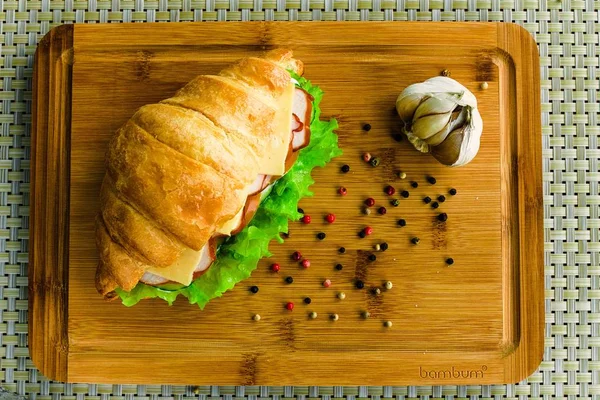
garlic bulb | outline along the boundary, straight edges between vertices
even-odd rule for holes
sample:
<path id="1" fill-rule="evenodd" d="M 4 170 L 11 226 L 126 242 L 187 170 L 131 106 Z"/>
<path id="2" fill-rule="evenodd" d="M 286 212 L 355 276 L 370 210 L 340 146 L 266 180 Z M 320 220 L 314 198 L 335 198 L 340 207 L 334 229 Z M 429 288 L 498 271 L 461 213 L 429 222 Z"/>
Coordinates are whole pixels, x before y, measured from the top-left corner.
<path id="1" fill-rule="evenodd" d="M 396 109 L 400 117 L 405 124 L 404 132 L 415 148 L 423 153 L 430 153 L 443 164 L 451 166 L 459 166 L 464 165 L 471 161 L 478 152 L 483 126 L 483 122 L 478 110 L 476 97 L 466 88 L 456 81 L 448 77 L 439 76 L 409 86 L 399 95 L 396 101 Z"/>

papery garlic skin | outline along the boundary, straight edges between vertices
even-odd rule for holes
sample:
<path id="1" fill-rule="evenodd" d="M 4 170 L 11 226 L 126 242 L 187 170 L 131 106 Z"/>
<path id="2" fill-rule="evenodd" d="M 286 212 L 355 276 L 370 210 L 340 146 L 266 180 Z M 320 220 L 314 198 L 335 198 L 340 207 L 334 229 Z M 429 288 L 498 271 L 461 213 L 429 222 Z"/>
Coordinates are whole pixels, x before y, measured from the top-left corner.
<path id="1" fill-rule="evenodd" d="M 430 153 L 443 164 L 451 166 L 459 166 L 464 165 L 472 160 L 478 152 L 483 125 L 482 119 L 477 108 L 477 101 L 474 95 L 465 87 L 456 81 L 448 77 L 439 76 L 408 86 L 398 97 L 396 103 L 396 109 L 405 126 L 404 132 L 411 143 L 418 151 Z"/>

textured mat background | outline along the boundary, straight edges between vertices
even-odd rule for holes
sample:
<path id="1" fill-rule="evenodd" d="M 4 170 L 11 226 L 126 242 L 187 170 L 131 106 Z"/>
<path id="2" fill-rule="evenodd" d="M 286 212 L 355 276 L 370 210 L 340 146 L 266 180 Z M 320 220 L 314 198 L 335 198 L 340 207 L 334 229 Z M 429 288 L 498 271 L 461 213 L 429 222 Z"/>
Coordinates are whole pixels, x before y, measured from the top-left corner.
<path id="1" fill-rule="evenodd" d="M 600 2 L 591 0 L 214 0 L 51 1 L 0 0 L 0 124 L 0 371 L 3 388 L 0 398 L 16 397 L 10 392 L 36 399 L 67 400 L 182 399 L 195 397 L 201 400 L 257 400 L 314 399 L 333 400 L 371 398 L 475 399 L 526 398 L 600 398 L 600 216 L 598 119 L 599 113 Z M 37 372 L 28 357 L 27 338 L 27 280 L 29 205 L 29 136 L 32 63 L 36 44 L 51 27 L 65 23 L 99 23 L 131 21 L 297 20 L 382 20 L 505 21 L 520 23 L 536 37 L 541 57 L 545 213 L 546 349 L 543 364 L 529 379 L 516 385 L 480 386 L 393 387 L 196 387 L 72 384 L 50 382 Z"/>

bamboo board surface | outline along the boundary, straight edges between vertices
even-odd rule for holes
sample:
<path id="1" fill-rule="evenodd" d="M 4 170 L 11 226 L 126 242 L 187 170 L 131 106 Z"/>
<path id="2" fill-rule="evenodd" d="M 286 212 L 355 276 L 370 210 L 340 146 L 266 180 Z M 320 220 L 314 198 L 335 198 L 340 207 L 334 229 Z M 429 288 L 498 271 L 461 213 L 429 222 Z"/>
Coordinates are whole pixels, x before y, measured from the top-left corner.
<path id="1" fill-rule="evenodd" d="M 516 25 L 490 24 L 313 24 L 229 23 L 225 24 L 128 24 L 109 26 L 63 26 L 45 37 L 36 54 L 33 147 L 32 267 L 30 272 L 31 348 L 33 361 L 46 375 L 61 380 L 121 383 L 330 385 L 371 384 L 465 384 L 515 382 L 537 368 L 543 348 L 543 299 L 541 149 L 538 60 L 534 41 Z M 131 308 L 101 300 L 93 286 L 97 258 L 93 230 L 106 145 L 113 132 L 141 105 L 167 98 L 196 75 L 214 73 L 243 56 L 280 46 L 290 47 L 305 64 L 305 76 L 325 90 L 322 118 L 334 117 L 341 123 L 338 132 L 344 155 L 313 173 L 315 197 L 303 199 L 299 205 L 314 218 L 310 225 L 291 223 L 291 237 L 282 245 L 272 243 L 273 257 L 261 261 L 252 277 L 201 310 L 181 299 L 171 307 L 159 300 L 147 300 Z M 407 85 L 439 74 L 444 68 L 476 94 L 485 127 L 480 153 L 467 167 L 450 169 L 391 137 L 400 127 L 394 112 L 394 99 Z M 394 209 L 382 190 L 388 183 L 411 194 Z M 373 197 L 389 211 L 385 216 L 360 214 L 365 197 Z M 376 296 L 352 286 L 356 277 L 365 281 L 368 289 L 392 280 L 394 288 Z M 459 191 L 436 210 L 423 204 L 422 197 L 444 195 L 452 186 Z M 374 244 L 385 240 L 391 247 L 370 264 L 366 259 Z M 382 158 L 382 164 L 374 169 L 360 160 L 365 150 Z M 296 249 L 312 261 L 307 271 L 289 259 Z M 356 233 L 368 224 L 376 233 L 360 240 Z M 442 225 L 434 218 L 440 212 L 447 212 L 449 221 Z M 331 211 L 338 217 L 332 226 L 322 220 Z M 274 261 L 283 267 L 278 275 L 268 271 Z M 349 195 L 340 198 L 336 191 L 343 184 Z M 292 313 L 283 308 L 289 300 L 297 305 Z M 348 175 L 339 172 L 343 163 L 352 166 Z M 374 127 L 368 134 L 360 128 L 367 121 Z M 406 171 L 407 180 L 397 179 L 396 170 Z M 334 283 L 327 289 L 320 285 L 326 277 Z M 254 284 L 261 288 L 255 296 L 247 289 Z M 427 184 L 425 177 L 436 176 L 437 185 Z M 403 229 L 395 224 L 400 217 L 408 222 Z M 366 321 L 360 317 L 365 309 L 373 315 Z M 456 261 L 450 268 L 443 261 L 449 256 Z M 320 314 L 314 321 L 307 317 L 311 310 Z M 320 231 L 328 235 L 322 242 L 315 238 Z M 285 276 L 295 277 L 292 286 L 284 282 Z M 335 312 L 340 318 L 335 323 L 327 317 Z M 305 296 L 313 298 L 310 306 L 302 303 Z M 256 312 L 263 318 L 258 323 L 251 319 Z M 413 237 L 421 238 L 418 246 L 410 244 Z M 338 262 L 345 266 L 341 272 L 333 268 Z M 337 250 L 342 245 L 348 250 L 341 256 Z M 346 300 L 335 297 L 342 290 Z"/>

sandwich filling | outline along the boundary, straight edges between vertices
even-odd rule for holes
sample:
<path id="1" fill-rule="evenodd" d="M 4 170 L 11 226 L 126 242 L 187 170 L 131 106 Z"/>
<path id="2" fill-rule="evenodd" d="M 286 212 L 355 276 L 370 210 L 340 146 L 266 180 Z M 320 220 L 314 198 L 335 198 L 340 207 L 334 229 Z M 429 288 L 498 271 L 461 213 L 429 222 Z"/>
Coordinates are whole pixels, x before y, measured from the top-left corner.
<path id="1" fill-rule="evenodd" d="M 310 143 L 310 128 L 313 104 L 313 97 L 305 90 L 291 83 L 290 88 L 290 101 L 288 107 L 282 107 L 289 117 L 289 125 L 284 127 L 289 133 L 289 138 L 286 144 L 287 150 L 281 151 L 279 155 L 275 155 L 269 159 L 273 161 L 266 166 L 265 173 L 259 174 L 253 182 L 246 188 L 247 196 L 245 204 L 233 218 L 223 224 L 200 250 L 196 251 L 188 248 L 183 252 L 175 263 L 166 267 L 153 267 L 148 269 L 139 281 L 148 285 L 164 287 L 188 285 L 206 272 L 216 259 L 217 249 L 220 243 L 227 237 L 239 233 L 253 218 L 261 202 L 268 195 L 273 184 L 293 166 L 298 157 L 299 151 Z"/>

